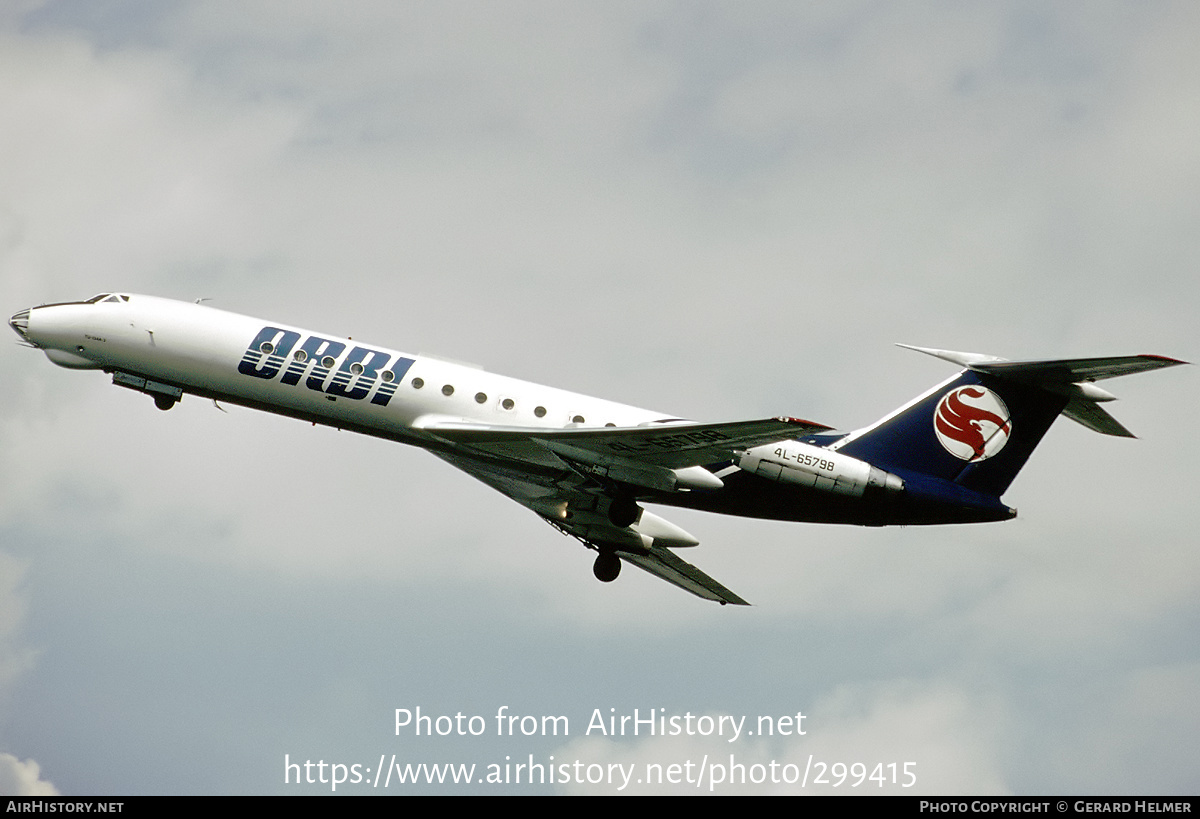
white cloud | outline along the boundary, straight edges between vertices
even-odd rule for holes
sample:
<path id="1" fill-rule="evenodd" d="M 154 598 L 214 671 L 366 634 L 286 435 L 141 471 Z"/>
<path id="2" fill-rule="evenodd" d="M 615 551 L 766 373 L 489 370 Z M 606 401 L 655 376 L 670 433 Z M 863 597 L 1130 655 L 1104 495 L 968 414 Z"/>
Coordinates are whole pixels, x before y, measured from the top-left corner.
<path id="1" fill-rule="evenodd" d="M 11 754 L 0 752 L 0 793 L 12 796 L 57 796 L 62 795 L 52 783 L 41 778 L 40 766 L 33 760 L 21 760 Z"/>

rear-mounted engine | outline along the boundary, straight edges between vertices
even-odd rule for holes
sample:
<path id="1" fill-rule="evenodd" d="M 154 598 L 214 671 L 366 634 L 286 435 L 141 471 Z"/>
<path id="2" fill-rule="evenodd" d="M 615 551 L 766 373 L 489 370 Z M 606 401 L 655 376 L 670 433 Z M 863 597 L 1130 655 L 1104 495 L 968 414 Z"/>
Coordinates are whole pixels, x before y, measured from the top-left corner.
<path id="1" fill-rule="evenodd" d="M 899 477 L 860 460 L 812 445 L 793 441 L 762 446 L 746 451 L 737 462 L 741 469 L 771 480 L 805 486 L 828 492 L 860 498 L 868 489 L 877 488 L 884 491 L 898 493 L 904 491 L 904 481 Z"/>

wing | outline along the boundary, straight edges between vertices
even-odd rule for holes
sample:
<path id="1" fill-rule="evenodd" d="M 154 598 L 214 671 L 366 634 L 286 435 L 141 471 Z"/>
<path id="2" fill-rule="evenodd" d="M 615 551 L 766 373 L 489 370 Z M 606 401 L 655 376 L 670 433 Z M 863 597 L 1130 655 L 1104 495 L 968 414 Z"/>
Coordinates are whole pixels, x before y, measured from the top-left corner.
<path id="1" fill-rule="evenodd" d="M 671 549 L 698 545 L 698 541 L 679 527 L 635 505 L 639 496 L 652 498 L 659 492 L 718 491 L 722 484 L 704 465 L 731 460 L 737 450 L 829 429 L 820 424 L 788 418 L 718 424 L 675 423 L 626 428 L 548 430 L 540 428 L 492 427 L 430 417 L 414 425 L 441 445 L 430 449 L 442 458 L 532 510 L 556 528 L 604 555 L 613 555 L 698 596 L 719 602 L 746 605 L 746 601 L 694 566 L 679 558 Z"/>

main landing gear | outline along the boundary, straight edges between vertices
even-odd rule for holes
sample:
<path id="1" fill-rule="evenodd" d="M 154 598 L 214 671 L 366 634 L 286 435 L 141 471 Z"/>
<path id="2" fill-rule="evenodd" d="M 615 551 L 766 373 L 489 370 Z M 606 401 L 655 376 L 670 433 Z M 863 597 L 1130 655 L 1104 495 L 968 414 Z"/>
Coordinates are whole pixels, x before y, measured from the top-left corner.
<path id="1" fill-rule="evenodd" d="M 120 371 L 112 371 L 113 384 L 148 394 L 152 397 L 157 408 L 164 411 L 172 408 L 182 397 L 183 391 L 180 387 L 169 384 L 154 381 L 143 377 Z"/>
<path id="2" fill-rule="evenodd" d="M 630 526 L 639 520 L 642 510 L 632 496 L 622 493 L 612 498 L 608 511 L 608 518 L 615 527 L 622 528 Z"/>
<path id="3" fill-rule="evenodd" d="M 614 551 L 601 551 L 598 555 L 594 563 L 593 572 L 596 578 L 602 582 L 612 582 L 619 576 L 621 568 L 621 561 Z"/>

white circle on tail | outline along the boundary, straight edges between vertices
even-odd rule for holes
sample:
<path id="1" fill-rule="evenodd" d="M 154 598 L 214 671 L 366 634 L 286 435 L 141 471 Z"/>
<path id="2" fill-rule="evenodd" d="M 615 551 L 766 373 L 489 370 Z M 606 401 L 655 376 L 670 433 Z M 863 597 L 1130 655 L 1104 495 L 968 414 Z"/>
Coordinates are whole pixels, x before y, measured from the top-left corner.
<path id="1" fill-rule="evenodd" d="M 969 462 L 983 461 L 999 453 L 1007 443 L 1012 431 L 1012 425 L 1008 409 L 997 394 L 983 386 L 968 385 L 951 390 L 940 400 L 934 412 L 933 425 L 939 441 L 946 450 L 956 457 Z"/>

